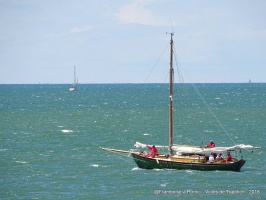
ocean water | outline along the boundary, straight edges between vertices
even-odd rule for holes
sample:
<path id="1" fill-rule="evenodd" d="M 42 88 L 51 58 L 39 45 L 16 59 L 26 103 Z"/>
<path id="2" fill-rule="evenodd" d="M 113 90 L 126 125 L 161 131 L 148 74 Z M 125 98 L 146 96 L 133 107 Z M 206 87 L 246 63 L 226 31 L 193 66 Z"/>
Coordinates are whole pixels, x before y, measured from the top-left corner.
<path id="1" fill-rule="evenodd" d="M 155 144 L 168 145 L 168 84 L 162 84 L 81 84 L 77 86 L 77 91 L 72 92 L 68 91 L 68 85 L 0 85 L 0 199 L 140 199 L 224 199 L 266 199 L 266 160 L 265 156 L 266 130 L 266 83 L 253 84 L 194 84 L 207 103 L 213 114 L 209 110 L 195 93 L 192 86 L 184 84 L 175 84 L 175 134 L 174 143 L 196 145 L 207 144 L 210 139 L 214 140 L 217 146 L 231 146 L 235 144 L 247 144 L 263 147 L 253 152 L 245 151 L 241 152 L 247 162 L 242 168 L 241 172 L 215 171 L 210 172 L 187 170 L 147 170 L 139 169 L 129 155 L 124 155 L 104 151 L 99 147 L 106 147 L 127 150 L 131 149 L 136 141 L 148 144 Z"/>

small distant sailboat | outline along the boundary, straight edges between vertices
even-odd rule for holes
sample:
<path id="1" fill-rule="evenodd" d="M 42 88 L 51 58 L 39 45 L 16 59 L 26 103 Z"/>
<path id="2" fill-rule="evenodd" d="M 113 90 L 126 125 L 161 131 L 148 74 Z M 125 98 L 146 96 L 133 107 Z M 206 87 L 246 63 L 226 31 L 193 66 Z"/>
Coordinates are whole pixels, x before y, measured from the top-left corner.
<path id="1" fill-rule="evenodd" d="M 77 80 L 78 80 L 76 77 L 76 69 L 74 65 L 74 81 L 73 85 L 69 88 L 69 91 L 73 91 L 76 90 L 76 86 L 78 82 Z"/>

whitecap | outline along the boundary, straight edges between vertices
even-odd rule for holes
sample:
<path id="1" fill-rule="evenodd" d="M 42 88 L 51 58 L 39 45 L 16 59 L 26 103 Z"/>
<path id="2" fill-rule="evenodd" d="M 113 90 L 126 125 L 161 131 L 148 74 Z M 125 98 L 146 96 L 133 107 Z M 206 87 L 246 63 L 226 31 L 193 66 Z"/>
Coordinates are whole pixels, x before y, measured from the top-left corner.
<path id="1" fill-rule="evenodd" d="M 148 133 L 144 133 L 143 135 L 147 136 L 148 135 L 152 135 Z"/>
<path id="2" fill-rule="evenodd" d="M 159 171 L 164 171 L 166 169 L 154 169 L 152 170 Z"/>
<path id="3" fill-rule="evenodd" d="M 166 184 L 160 184 L 161 187 L 166 187 Z"/>
<path id="4" fill-rule="evenodd" d="M 215 131 L 209 130 L 204 130 L 204 133 L 211 133 Z"/>
<path id="5" fill-rule="evenodd" d="M 29 162 L 21 161 L 14 161 L 17 163 L 23 164 L 27 164 Z"/>
<path id="6" fill-rule="evenodd" d="M 60 130 L 64 133 L 72 133 L 74 131 L 72 130 Z"/>
<path id="7" fill-rule="evenodd" d="M 132 170 L 132 171 L 141 170 L 140 168 L 136 167 L 135 166 Z"/>
<path id="8" fill-rule="evenodd" d="M 99 165 L 97 164 L 93 164 L 89 166 L 95 167 L 99 167 Z"/>
<path id="9" fill-rule="evenodd" d="M 7 149 L 0 149 L 0 152 L 9 150 Z"/>

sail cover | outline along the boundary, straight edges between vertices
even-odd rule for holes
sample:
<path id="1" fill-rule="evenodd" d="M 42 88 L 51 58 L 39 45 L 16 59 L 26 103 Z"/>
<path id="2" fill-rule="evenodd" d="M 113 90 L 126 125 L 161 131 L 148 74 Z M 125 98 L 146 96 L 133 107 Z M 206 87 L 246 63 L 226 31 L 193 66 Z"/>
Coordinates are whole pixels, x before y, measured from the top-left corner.
<path id="1" fill-rule="evenodd" d="M 230 147 L 222 147 L 206 148 L 198 146 L 179 145 L 174 145 L 170 148 L 178 153 L 188 153 L 203 154 L 216 153 L 220 153 L 229 151 L 242 150 L 252 150 L 261 148 L 259 147 L 255 147 L 251 145 L 248 145 L 241 144 Z M 143 144 L 139 142 L 136 142 L 134 146 L 137 148 L 146 148 L 147 144 Z M 154 145 L 158 148 L 168 148 L 168 146 Z"/>
<path id="2" fill-rule="evenodd" d="M 256 147 L 249 145 L 240 144 L 230 147 L 221 147 L 207 148 L 196 146 L 178 145 L 174 145 L 170 148 L 173 148 L 171 149 L 179 153 L 199 153 L 203 154 L 208 153 L 220 153 L 229 151 L 242 150 L 252 150 L 257 149 L 260 147 Z"/>

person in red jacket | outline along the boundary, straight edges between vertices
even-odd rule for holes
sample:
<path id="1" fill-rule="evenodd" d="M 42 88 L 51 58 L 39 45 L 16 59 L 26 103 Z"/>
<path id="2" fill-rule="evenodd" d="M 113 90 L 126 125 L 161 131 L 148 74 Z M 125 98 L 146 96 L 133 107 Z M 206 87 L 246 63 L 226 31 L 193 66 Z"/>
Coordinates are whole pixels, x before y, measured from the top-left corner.
<path id="1" fill-rule="evenodd" d="M 147 145 L 147 147 L 152 151 L 145 156 L 148 157 L 152 157 L 155 158 L 153 157 L 158 156 L 158 151 L 156 147 L 155 146 L 154 144 L 152 147 Z"/>
<path id="2" fill-rule="evenodd" d="M 228 162 L 232 160 L 232 158 L 230 154 L 229 152 L 226 158 L 227 163 Z"/>
<path id="3" fill-rule="evenodd" d="M 215 144 L 212 139 L 209 144 L 204 147 L 207 148 L 214 148 L 215 146 Z"/>

